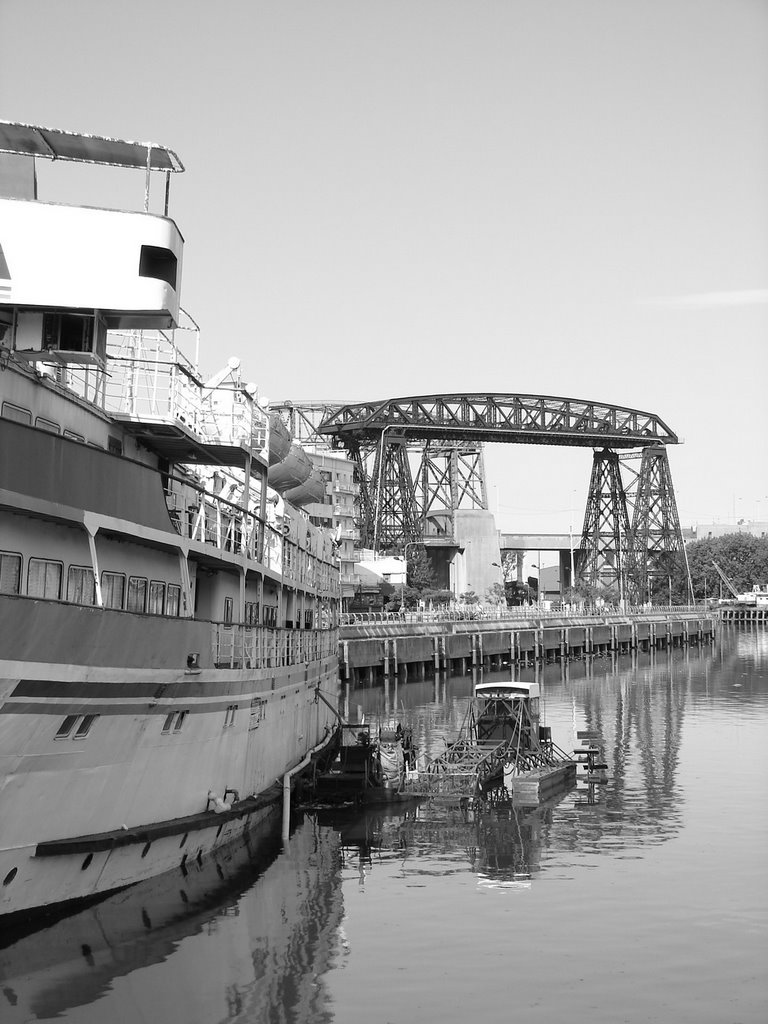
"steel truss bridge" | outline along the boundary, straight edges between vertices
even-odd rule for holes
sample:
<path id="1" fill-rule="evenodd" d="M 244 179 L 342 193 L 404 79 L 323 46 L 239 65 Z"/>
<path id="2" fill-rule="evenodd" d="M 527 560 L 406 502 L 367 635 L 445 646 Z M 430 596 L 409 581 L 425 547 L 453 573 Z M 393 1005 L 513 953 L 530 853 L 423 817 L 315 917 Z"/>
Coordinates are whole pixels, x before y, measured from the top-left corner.
<path id="1" fill-rule="evenodd" d="M 411 397 L 350 404 L 326 402 L 286 403 L 271 407 L 281 413 L 298 442 L 306 446 L 344 448 L 355 465 L 359 489 L 359 521 L 362 545 L 379 550 L 402 550 L 405 544 L 419 541 L 438 546 L 456 543 L 455 518 L 458 509 L 488 509 L 483 447 L 487 442 L 592 447 L 595 453 L 579 548 L 578 575 L 583 582 L 638 600 L 649 596 L 655 576 L 666 576 L 684 549 L 666 448 L 680 440 L 656 413 L 562 397 L 512 394 L 455 394 Z"/>

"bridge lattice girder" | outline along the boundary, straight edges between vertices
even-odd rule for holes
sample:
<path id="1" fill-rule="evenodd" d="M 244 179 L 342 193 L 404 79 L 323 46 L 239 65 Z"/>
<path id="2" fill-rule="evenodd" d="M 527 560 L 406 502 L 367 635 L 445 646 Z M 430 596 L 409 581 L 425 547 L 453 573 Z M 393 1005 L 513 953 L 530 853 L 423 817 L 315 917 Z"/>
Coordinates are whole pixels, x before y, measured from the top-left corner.
<path id="1" fill-rule="evenodd" d="M 665 446 L 679 442 L 677 437 L 656 414 L 616 406 L 573 399 L 526 395 L 464 395 L 412 397 L 343 405 L 329 402 L 286 403 L 279 409 L 305 445 L 345 447 L 358 469 L 361 538 L 364 546 L 395 547 L 418 537 L 452 538 L 457 508 L 488 508 L 482 452 L 483 442 L 548 444 L 597 448 L 582 534 L 579 578 L 596 586 L 624 590 L 626 596 L 647 595 L 652 577 L 666 572 L 671 560 L 680 556 L 683 545 Z M 620 463 L 634 477 L 625 488 Z M 639 472 L 629 464 L 640 458 Z"/>
<path id="2" fill-rule="evenodd" d="M 531 395 L 497 394 L 460 394 L 456 395 L 418 396 L 344 405 L 329 413 L 318 429 L 318 433 L 334 438 L 337 444 L 345 445 L 348 438 L 378 439 L 384 429 L 396 430 L 403 439 L 438 438 L 442 440 L 582 446 L 586 447 L 633 448 L 653 443 L 674 444 L 679 439 L 656 414 L 610 405 L 574 399 Z"/>

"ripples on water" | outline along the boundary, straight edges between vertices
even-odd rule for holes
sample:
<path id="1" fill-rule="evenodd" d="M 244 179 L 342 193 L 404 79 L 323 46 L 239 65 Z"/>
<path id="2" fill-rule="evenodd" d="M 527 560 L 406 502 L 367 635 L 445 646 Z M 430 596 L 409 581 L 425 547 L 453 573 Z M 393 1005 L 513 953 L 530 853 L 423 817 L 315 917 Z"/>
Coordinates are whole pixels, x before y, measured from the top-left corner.
<path id="1" fill-rule="evenodd" d="M 768 631 L 726 629 L 717 648 L 547 666 L 543 678 L 544 716 L 561 748 L 570 749 L 577 729 L 599 730 L 611 771 L 607 784 L 575 789 L 542 807 L 489 809 L 417 806 L 392 812 L 306 814 L 298 821 L 287 851 L 281 851 L 275 825 L 257 840 L 220 854 L 194 871 L 136 887 L 34 934 L 0 945 L 0 1021 L 64 1020 L 74 1022 L 325 1022 L 496 1021 L 680 1022 L 750 1024 L 768 1019 L 768 887 L 765 880 L 768 855 Z M 421 750 L 433 756 L 458 735 L 472 687 L 471 677 L 357 689 L 345 695 L 374 722 L 398 720 L 411 725 Z"/>

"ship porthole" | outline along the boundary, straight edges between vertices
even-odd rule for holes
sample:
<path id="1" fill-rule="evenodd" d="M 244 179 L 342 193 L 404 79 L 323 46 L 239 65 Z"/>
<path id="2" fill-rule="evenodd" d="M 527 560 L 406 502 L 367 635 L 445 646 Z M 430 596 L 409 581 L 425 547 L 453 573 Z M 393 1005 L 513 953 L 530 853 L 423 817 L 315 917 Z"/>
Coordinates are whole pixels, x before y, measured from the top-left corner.
<path id="1" fill-rule="evenodd" d="M 89 853 L 84 860 L 81 866 L 81 870 L 86 870 L 90 865 L 93 859 L 93 854 Z"/>
<path id="2" fill-rule="evenodd" d="M 14 866 L 7 874 L 3 880 L 3 886 L 9 885 L 13 880 L 17 874 L 18 868 Z"/>
<path id="3" fill-rule="evenodd" d="M 141 854 L 141 858 L 145 858 L 148 853 L 151 847 L 151 841 L 147 842 L 143 849 Z"/>

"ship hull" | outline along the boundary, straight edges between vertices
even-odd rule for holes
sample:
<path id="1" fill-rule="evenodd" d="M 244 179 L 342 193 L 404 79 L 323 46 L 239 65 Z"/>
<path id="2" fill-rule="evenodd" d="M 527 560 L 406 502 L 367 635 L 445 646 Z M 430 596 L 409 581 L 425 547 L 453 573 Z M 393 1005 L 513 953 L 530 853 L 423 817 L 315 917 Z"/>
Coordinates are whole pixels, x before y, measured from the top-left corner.
<path id="1" fill-rule="evenodd" d="M 260 824 L 278 795 L 275 783 L 335 729 L 334 702 L 339 694 L 336 652 L 299 664 L 236 669 L 177 667 L 207 639 L 210 624 L 186 620 L 167 620 L 0 595 L 0 617 L 9 627 L 3 649 L 15 656 L 0 660 L 0 814 L 0 914 L 21 914 L 95 897 L 199 860 Z M 164 657 L 151 658 L 155 632 L 164 639 Z M 91 717 L 87 733 L 77 737 L 78 724 Z M 110 664 L 104 664 L 104 653 L 111 644 Z M 60 657 L 51 657 L 58 644 Z"/>

